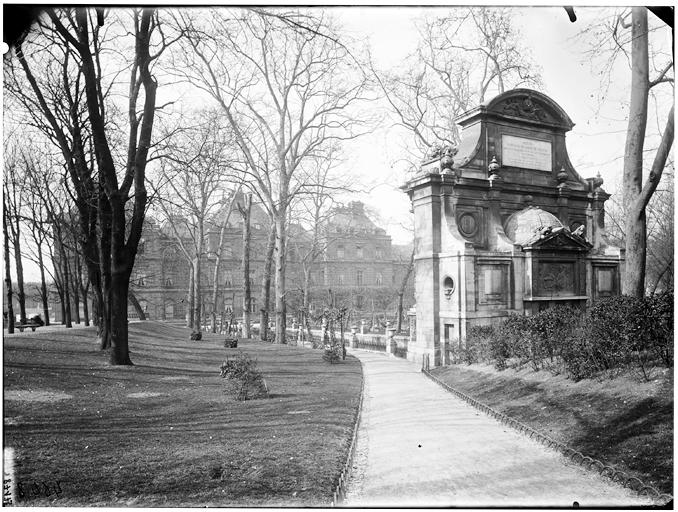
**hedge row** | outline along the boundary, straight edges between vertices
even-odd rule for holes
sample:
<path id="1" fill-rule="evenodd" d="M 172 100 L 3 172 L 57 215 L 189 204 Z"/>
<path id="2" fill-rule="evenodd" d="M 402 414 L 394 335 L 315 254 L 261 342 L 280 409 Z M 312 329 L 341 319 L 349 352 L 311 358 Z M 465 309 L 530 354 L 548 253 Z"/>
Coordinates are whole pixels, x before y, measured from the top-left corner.
<path id="1" fill-rule="evenodd" d="M 534 370 L 546 369 L 556 373 L 565 372 L 575 380 L 592 377 L 601 371 L 632 367 L 638 370 L 644 379 L 649 379 L 648 368 L 658 365 L 673 366 L 673 293 L 641 298 L 619 296 L 598 300 L 586 312 L 568 307 L 550 308 L 532 316 L 511 316 L 499 326 L 475 326 L 469 330 L 464 344 L 453 355 L 457 362 L 473 363 L 478 362 L 493 363 L 497 369 L 530 365 Z"/>

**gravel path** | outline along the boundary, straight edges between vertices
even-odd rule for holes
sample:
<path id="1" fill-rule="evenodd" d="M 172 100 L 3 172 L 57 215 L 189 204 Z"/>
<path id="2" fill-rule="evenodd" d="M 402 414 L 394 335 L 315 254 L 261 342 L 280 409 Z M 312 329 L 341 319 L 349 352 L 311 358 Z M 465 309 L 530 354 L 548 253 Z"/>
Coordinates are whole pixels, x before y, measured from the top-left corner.
<path id="1" fill-rule="evenodd" d="M 473 408 L 425 377 L 413 363 L 381 354 L 354 350 L 353 354 L 362 361 L 365 381 L 365 392 L 362 415 L 352 473 L 348 482 L 345 506 L 417 506 L 492 507 L 539 506 L 572 507 L 575 501 L 581 506 L 609 506 L 620 507 L 650 504 L 634 493 L 568 461 L 557 452 L 546 448 Z"/>

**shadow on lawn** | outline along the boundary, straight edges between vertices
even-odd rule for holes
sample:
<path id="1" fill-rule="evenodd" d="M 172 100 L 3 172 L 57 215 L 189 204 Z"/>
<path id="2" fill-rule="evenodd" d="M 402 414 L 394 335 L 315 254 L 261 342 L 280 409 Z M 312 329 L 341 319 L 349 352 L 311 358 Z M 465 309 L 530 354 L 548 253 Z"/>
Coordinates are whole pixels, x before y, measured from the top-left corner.
<path id="1" fill-rule="evenodd" d="M 618 415 L 604 419 L 598 424 L 587 423 L 584 433 L 570 442 L 573 447 L 594 457 L 609 458 L 612 453 L 631 470 L 651 473 L 658 475 L 653 484 L 661 487 L 663 492 L 671 492 L 673 475 L 673 467 L 671 454 L 673 450 L 672 430 L 665 427 L 672 424 L 673 414 L 672 404 L 653 398 L 647 398 L 628 410 Z M 656 442 L 658 437 L 662 442 Z"/>

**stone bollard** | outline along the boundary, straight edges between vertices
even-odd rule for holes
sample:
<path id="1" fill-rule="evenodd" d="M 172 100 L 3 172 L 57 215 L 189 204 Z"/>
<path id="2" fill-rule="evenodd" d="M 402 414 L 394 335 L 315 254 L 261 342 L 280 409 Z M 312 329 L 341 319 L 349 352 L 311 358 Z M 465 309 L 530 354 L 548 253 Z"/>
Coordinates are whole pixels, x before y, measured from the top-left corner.
<path id="1" fill-rule="evenodd" d="M 387 353 L 391 356 L 395 357 L 397 346 L 397 342 L 394 338 L 396 332 L 396 328 L 386 327 L 386 343 Z"/>
<path id="2" fill-rule="evenodd" d="M 357 326 L 352 326 L 351 328 L 351 332 L 350 347 L 353 348 L 358 348 L 358 347 Z"/>

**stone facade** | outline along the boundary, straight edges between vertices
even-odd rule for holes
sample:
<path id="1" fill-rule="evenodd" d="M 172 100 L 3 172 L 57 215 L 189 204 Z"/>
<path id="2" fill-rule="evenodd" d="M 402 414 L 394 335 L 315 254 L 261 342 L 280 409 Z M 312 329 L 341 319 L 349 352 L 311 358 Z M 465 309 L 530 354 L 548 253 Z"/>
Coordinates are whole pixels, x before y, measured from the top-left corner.
<path id="1" fill-rule="evenodd" d="M 610 197 L 601 187 L 600 177 L 583 179 L 572 166 L 567 153 L 564 135 L 574 126 L 569 117 L 552 99 L 536 91 L 517 88 L 500 95 L 461 116 L 458 121 L 462 128 L 461 141 L 457 148 L 434 148 L 422 164 L 421 171 L 403 187 L 411 199 L 415 216 L 415 260 L 416 340 L 408 349 L 410 359 L 419 360 L 426 354 L 434 365 L 449 364 L 451 349 L 463 342 L 468 327 L 499 322 L 511 314 L 532 314 L 556 304 L 583 306 L 599 297 L 619 293 L 624 252 L 606 242 L 604 221 L 604 203 Z"/>

